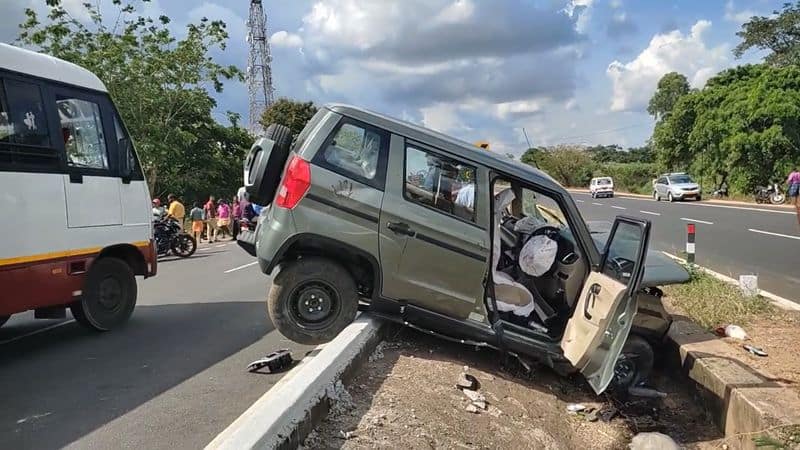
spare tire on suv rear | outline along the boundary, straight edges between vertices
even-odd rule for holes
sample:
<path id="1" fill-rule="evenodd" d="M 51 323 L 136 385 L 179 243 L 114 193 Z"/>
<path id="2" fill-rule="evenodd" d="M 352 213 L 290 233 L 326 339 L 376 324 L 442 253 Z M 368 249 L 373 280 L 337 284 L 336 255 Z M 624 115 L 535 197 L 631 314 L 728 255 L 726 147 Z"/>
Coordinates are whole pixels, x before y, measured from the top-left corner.
<path id="1" fill-rule="evenodd" d="M 271 203 L 277 190 L 285 163 L 291 150 L 292 138 L 291 128 L 278 124 L 270 124 L 265 130 L 263 137 L 273 142 L 271 148 L 265 144 L 263 140 L 259 139 L 250 150 L 245 165 L 246 177 L 250 182 L 246 189 L 252 202 L 261 205 L 267 205 Z"/>

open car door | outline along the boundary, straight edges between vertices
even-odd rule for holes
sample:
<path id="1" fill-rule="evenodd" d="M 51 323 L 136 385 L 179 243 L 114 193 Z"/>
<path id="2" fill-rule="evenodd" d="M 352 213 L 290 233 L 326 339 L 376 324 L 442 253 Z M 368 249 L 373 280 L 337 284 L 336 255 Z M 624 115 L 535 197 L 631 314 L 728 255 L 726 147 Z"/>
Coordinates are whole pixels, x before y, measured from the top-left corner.
<path id="1" fill-rule="evenodd" d="M 590 272 L 572 316 L 567 325 L 561 345 L 565 357 L 582 372 L 587 381 L 597 394 L 602 393 L 612 380 L 616 362 L 628 336 L 637 309 L 636 296 L 642 279 L 650 232 L 650 221 L 620 216 L 614 222 L 601 259 L 601 264 Z"/>

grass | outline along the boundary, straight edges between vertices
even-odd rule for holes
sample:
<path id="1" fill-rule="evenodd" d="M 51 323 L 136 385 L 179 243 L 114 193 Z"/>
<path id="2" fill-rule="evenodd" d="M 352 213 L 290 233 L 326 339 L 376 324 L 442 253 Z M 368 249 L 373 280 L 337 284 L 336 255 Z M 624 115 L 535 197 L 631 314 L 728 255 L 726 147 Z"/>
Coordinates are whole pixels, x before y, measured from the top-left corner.
<path id="1" fill-rule="evenodd" d="M 691 281 L 685 284 L 668 286 L 664 288 L 665 294 L 672 304 L 693 321 L 710 330 L 718 326 L 729 324 L 746 325 L 757 317 L 769 315 L 775 311 L 775 307 L 766 299 L 760 296 L 752 297 L 745 297 L 737 286 L 721 281 L 695 269 L 690 269 Z"/>

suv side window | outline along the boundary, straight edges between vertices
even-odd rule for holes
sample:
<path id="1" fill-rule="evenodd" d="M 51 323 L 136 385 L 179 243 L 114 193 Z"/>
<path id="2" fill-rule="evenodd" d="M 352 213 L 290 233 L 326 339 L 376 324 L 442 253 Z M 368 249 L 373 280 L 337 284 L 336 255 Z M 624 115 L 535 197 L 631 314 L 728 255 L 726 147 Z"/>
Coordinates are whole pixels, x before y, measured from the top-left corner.
<path id="1" fill-rule="evenodd" d="M 73 167 L 105 170 L 109 169 L 108 155 L 101 117 L 100 106 L 93 102 L 81 99 L 62 96 L 57 96 L 56 101 L 67 157 L 68 166 Z"/>
<path id="2" fill-rule="evenodd" d="M 458 161 L 411 145 L 407 145 L 405 157 L 404 195 L 406 199 L 474 223 L 476 219 L 475 196 L 475 184 L 476 168 Z"/>
<path id="3" fill-rule="evenodd" d="M 323 146 L 322 150 L 315 155 L 314 162 L 319 165 L 337 173 L 378 189 L 383 190 L 385 186 L 385 177 L 389 137 L 385 131 L 345 118 L 339 124 Z"/>
<path id="4" fill-rule="evenodd" d="M 666 177 L 662 177 L 658 179 L 657 184 L 667 184 L 667 182 Z"/>

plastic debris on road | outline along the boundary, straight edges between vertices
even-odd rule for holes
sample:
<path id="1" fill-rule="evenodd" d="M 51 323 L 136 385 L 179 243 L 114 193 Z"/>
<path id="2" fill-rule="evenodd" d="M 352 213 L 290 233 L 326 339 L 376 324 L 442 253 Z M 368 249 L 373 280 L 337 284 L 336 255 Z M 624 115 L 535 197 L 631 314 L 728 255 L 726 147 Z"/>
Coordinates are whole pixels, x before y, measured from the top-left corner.
<path id="1" fill-rule="evenodd" d="M 749 338 L 745 330 L 739 326 L 731 324 L 724 327 L 719 327 L 715 329 L 715 333 L 720 336 L 730 337 L 736 339 L 741 340 L 745 340 Z"/>
<path id="2" fill-rule="evenodd" d="M 748 352 L 757 356 L 764 357 L 768 356 L 768 353 L 759 347 L 757 347 L 747 344 L 746 344 L 742 346 Z"/>
<path id="3" fill-rule="evenodd" d="M 566 410 L 570 413 L 576 414 L 577 413 L 586 409 L 586 406 L 582 404 L 578 403 L 567 404 Z"/>
<path id="4" fill-rule="evenodd" d="M 256 372 L 265 367 L 269 368 L 269 373 L 276 373 L 285 370 L 291 366 L 293 362 L 290 351 L 287 349 L 282 349 L 271 353 L 262 358 L 248 364 L 247 369 L 250 372 Z"/>

